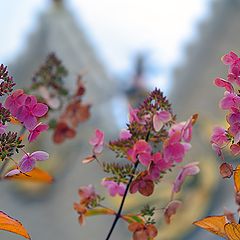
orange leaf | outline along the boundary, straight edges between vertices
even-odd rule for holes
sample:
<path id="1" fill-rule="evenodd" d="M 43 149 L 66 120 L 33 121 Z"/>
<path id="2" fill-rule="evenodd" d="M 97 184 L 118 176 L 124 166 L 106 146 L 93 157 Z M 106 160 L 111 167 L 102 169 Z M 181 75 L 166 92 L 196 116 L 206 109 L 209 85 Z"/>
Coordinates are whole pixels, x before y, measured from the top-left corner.
<path id="1" fill-rule="evenodd" d="M 227 222 L 226 219 L 227 218 L 223 215 L 224 216 L 210 216 L 198 221 L 194 222 L 193 224 L 204 229 L 217 235 L 222 237 L 226 237 L 225 229 L 224 228 Z"/>
<path id="2" fill-rule="evenodd" d="M 6 214 L 4 212 L 0 211 L 0 230 L 2 230 L 15 233 L 16 234 L 20 235 L 27 239 L 31 239 L 28 233 L 24 227 L 19 221 L 12 218 Z"/>
<path id="3" fill-rule="evenodd" d="M 235 170 L 234 173 L 234 177 L 235 191 L 238 192 L 240 191 L 240 165 L 238 165 Z"/>
<path id="4" fill-rule="evenodd" d="M 225 225 L 224 229 L 229 240 L 233 240 L 240 239 L 240 224 L 234 223 L 229 223 Z"/>
<path id="5" fill-rule="evenodd" d="M 38 168 L 34 168 L 33 170 L 27 173 L 26 174 L 22 173 L 16 175 L 10 176 L 5 176 L 5 179 L 10 180 L 18 180 L 22 181 L 37 182 L 47 183 L 49 184 L 53 182 L 53 177 L 47 172 Z"/>
<path id="6" fill-rule="evenodd" d="M 197 121 L 199 115 L 197 113 L 193 115 L 192 116 L 192 125 L 194 125 Z"/>
<path id="7" fill-rule="evenodd" d="M 17 125 L 21 125 L 21 122 L 15 118 L 11 116 L 10 118 L 10 122 L 13 124 Z"/>

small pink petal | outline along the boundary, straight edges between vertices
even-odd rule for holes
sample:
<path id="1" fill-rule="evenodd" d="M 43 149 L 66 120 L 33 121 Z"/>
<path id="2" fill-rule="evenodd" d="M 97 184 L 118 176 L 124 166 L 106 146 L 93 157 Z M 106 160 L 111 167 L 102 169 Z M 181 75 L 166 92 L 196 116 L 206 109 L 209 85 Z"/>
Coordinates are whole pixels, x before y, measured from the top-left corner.
<path id="1" fill-rule="evenodd" d="M 49 154 L 47 152 L 41 151 L 37 151 L 33 152 L 30 156 L 32 158 L 33 158 L 38 161 L 44 161 L 48 159 L 49 158 Z"/>
<path id="2" fill-rule="evenodd" d="M 28 137 L 29 142 L 31 142 L 37 139 L 37 138 L 40 134 L 42 132 L 47 130 L 48 129 L 48 125 L 46 124 L 44 124 L 40 122 L 40 123 L 35 126 L 31 131 L 30 129 L 30 133 Z"/>
<path id="3" fill-rule="evenodd" d="M 155 131 L 158 132 L 160 131 L 163 126 L 163 121 L 159 118 L 157 114 L 156 113 L 153 117 L 153 126 Z"/>
<path id="4" fill-rule="evenodd" d="M 216 86 L 225 88 L 227 91 L 232 93 L 233 91 L 234 93 L 234 89 L 231 83 L 226 81 L 227 80 L 225 80 L 221 78 L 216 78 L 214 81 L 214 83 Z"/>
<path id="5" fill-rule="evenodd" d="M 5 174 L 5 177 L 9 177 L 20 174 L 21 173 L 19 169 L 14 169 Z"/>
<path id="6" fill-rule="evenodd" d="M 224 55 L 221 59 L 224 64 L 226 65 L 230 65 L 234 63 L 238 58 L 238 55 L 236 54 L 232 51 L 228 52 L 230 53 Z"/>
<path id="7" fill-rule="evenodd" d="M 179 192 L 184 181 L 187 176 L 192 176 L 198 174 L 200 172 L 200 168 L 198 166 L 198 162 L 193 162 L 193 163 L 185 165 L 180 171 L 173 184 L 173 192 L 177 193 L 178 192 Z"/>
<path id="8" fill-rule="evenodd" d="M 41 117 L 45 115 L 48 111 L 48 106 L 45 104 L 41 103 L 37 103 L 33 108 L 32 110 L 34 115 L 37 117 Z"/>
<path id="9" fill-rule="evenodd" d="M 29 156 L 25 155 L 20 161 L 19 163 L 19 167 L 22 173 L 23 171 L 23 173 L 30 172 L 35 166 L 36 160 L 33 158 Z"/>
<path id="10" fill-rule="evenodd" d="M 238 144 L 234 144 L 230 146 L 231 151 L 234 156 L 238 155 L 239 153 L 240 155 L 240 146 Z"/>
<path id="11" fill-rule="evenodd" d="M 24 126 L 29 130 L 33 129 L 37 124 L 37 118 L 32 115 L 28 115 L 24 120 Z"/>
<path id="12" fill-rule="evenodd" d="M 96 158 L 95 157 L 91 155 L 92 156 L 89 156 L 82 160 L 82 163 L 87 164 L 95 160 Z"/>

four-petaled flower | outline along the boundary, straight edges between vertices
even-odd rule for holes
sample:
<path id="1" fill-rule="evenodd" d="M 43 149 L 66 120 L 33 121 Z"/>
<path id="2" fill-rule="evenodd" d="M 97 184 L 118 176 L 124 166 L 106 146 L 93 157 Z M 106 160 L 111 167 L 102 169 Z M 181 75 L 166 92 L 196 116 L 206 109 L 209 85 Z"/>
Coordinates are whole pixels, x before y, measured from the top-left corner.
<path id="1" fill-rule="evenodd" d="M 38 103 L 36 97 L 34 96 L 28 95 L 25 101 L 25 104 L 19 107 L 16 117 L 22 122 L 27 129 L 33 129 L 37 124 L 37 118 L 43 117 L 48 111 L 48 107 L 47 105 L 42 103 Z"/>
<path id="2" fill-rule="evenodd" d="M 36 161 L 43 161 L 48 159 L 49 158 L 49 154 L 47 152 L 41 151 L 36 151 L 32 153 L 31 154 L 27 153 L 23 156 L 19 163 L 19 168 L 21 172 L 25 173 L 29 172 L 35 167 Z"/>

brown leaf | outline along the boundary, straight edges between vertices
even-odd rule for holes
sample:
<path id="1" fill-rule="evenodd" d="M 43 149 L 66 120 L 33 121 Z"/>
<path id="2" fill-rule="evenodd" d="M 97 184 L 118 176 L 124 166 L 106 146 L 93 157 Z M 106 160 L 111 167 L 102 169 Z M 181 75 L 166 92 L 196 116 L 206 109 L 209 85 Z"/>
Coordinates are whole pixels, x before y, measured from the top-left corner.
<path id="1" fill-rule="evenodd" d="M 225 162 L 226 163 L 222 163 L 219 169 L 220 171 L 221 176 L 224 178 L 230 178 L 233 174 L 233 167 L 232 165 Z"/>
<path id="2" fill-rule="evenodd" d="M 96 159 L 95 156 L 91 155 L 92 156 L 89 156 L 82 160 L 82 163 L 87 164 L 95 160 Z"/>

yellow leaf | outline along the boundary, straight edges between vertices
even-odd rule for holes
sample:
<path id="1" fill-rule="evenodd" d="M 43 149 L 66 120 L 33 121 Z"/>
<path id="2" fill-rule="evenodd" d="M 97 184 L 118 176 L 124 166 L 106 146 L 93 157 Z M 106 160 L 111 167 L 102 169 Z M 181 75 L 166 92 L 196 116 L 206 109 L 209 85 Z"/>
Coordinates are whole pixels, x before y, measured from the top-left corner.
<path id="1" fill-rule="evenodd" d="M 227 222 L 226 219 L 227 218 L 223 215 L 224 216 L 210 216 L 198 221 L 194 222 L 193 224 L 204 229 L 217 235 L 222 237 L 226 237 L 225 229 L 224 228 Z"/>
<path id="2" fill-rule="evenodd" d="M 85 213 L 85 216 L 89 216 L 100 215 L 115 215 L 116 213 L 114 210 L 106 208 L 97 208 L 95 209 L 86 210 L 88 211 Z"/>
<path id="3" fill-rule="evenodd" d="M 16 175 L 10 176 L 5 176 L 5 179 L 10 180 L 28 181 L 29 182 L 38 182 L 47 183 L 49 184 L 53 182 L 53 177 L 47 172 L 38 168 L 34 168 L 33 170 L 27 173 L 26 174 L 22 173 Z"/>
<path id="4" fill-rule="evenodd" d="M 28 233 L 24 227 L 19 221 L 12 218 L 6 214 L 4 212 L 0 211 L 0 230 L 2 230 L 15 233 L 16 234 L 20 235 L 26 238 L 27 239 L 31 239 Z"/>
<path id="5" fill-rule="evenodd" d="M 127 214 L 129 215 L 123 215 L 120 217 L 124 220 L 129 223 L 133 223 L 135 222 L 140 223 L 144 223 L 144 218 L 139 215 Z"/>
<path id="6" fill-rule="evenodd" d="M 234 172 L 234 180 L 235 188 L 236 192 L 239 192 L 240 190 L 240 165 L 238 165 Z"/>
<path id="7" fill-rule="evenodd" d="M 226 224 L 224 228 L 227 236 L 229 240 L 233 240 L 240 239 L 240 224 L 234 223 L 229 223 L 227 224 Z"/>

